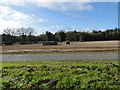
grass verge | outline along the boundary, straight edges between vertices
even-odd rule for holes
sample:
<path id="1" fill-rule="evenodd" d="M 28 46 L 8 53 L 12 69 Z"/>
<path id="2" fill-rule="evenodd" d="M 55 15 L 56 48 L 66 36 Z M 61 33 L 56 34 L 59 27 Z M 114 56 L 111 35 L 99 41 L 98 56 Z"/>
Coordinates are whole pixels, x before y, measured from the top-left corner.
<path id="1" fill-rule="evenodd" d="M 3 73 L 1 73 L 2 81 L 1 79 L 2 85 L 2 90 L 15 89 L 38 89 L 53 88 L 51 89 L 56 88 L 69 89 L 73 88 L 77 90 L 81 88 L 91 89 L 90 88 L 101 90 L 106 89 L 112 89 L 110 88 L 119 89 L 120 87 L 120 72 L 118 72 L 118 61 L 113 60 L 94 60 L 96 61 L 91 60 L 87 61 L 88 60 L 82 60 L 72 61 L 65 60 L 61 61 L 27 61 L 9 62 L 2 62 L 2 67 L 0 71 Z"/>
<path id="2" fill-rule="evenodd" d="M 47 52 L 41 53 L 43 52 L 39 53 L 40 52 L 36 53 L 4 53 L 0 54 L 1 55 L 13 55 L 26 54 L 74 54 L 87 53 L 119 53 L 120 51 L 103 51 L 97 52 L 93 52 L 89 51 L 91 52 L 86 51 L 84 52 Z"/>

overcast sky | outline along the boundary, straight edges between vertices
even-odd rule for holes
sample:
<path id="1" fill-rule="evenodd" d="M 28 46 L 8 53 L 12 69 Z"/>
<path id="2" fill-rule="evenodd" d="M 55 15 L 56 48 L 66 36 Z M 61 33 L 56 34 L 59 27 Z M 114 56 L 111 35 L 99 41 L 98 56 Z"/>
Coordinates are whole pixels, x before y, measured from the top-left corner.
<path id="1" fill-rule="evenodd" d="M 55 32 L 61 30 L 69 31 L 73 30 L 82 31 L 92 31 L 93 29 L 100 30 L 98 29 L 104 30 L 109 28 L 109 29 L 118 27 L 118 3 L 116 2 L 40 2 L 37 0 L 34 1 L 36 2 L 23 2 L 25 1 L 19 2 L 0 2 L 0 34 L 4 28 L 8 28 L 29 27 L 34 28 L 35 32 L 35 34 L 40 34 L 46 31 L 50 31 L 54 33 Z"/>

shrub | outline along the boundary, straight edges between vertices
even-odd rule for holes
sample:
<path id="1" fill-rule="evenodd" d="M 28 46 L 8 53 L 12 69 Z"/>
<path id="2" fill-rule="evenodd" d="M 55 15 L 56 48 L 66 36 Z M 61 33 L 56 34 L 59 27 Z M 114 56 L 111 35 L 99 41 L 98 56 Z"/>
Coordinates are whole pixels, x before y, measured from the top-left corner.
<path id="1" fill-rule="evenodd" d="M 5 45 L 12 45 L 14 44 L 7 42 L 9 43 L 2 43 Z"/>
<path id="2" fill-rule="evenodd" d="M 27 45 L 29 43 L 25 42 L 21 42 L 20 45 Z"/>
<path id="3" fill-rule="evenodd" d="M 46 45 L 55 45 L 59 44 L 55 41 L 44 41 L 43 43 L 44 47 Z"/>

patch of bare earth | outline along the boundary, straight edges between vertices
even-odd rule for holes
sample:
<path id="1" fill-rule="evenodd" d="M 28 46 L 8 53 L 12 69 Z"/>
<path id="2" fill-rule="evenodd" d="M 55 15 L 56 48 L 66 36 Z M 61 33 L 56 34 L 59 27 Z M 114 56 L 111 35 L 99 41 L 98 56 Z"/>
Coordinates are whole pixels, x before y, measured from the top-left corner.
<path id="1" fill-rule="evenodd" d="M 118 41 L 94 41 L 90 42 L 73 42 L 69 45 L 66 45 L 64 41 L 64 43 L 59 43 L 58 45 L 44 46 L 42 44 L 38 44 L 24 45 L 20 45 L 6 46 L 2 46 L 2 52 L 0 53 L 42 53 L 57 52 L 97 52 L 112 51 L 119 51 L 118 48 Z"/>

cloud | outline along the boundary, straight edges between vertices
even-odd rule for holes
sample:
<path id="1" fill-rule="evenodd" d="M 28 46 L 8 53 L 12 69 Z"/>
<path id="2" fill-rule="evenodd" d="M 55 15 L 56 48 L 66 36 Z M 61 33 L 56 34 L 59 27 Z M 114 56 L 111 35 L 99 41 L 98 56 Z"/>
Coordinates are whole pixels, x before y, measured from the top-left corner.
<path id="1" fill-rule="evenodd" d="M 67 12 L 66 14 L 72 17 L 77 18 L 88 18 L 88 16 L 76 13 L 71 13 Z"/>
<path id="2" fill-rule="evenodd" d="M 98 31 L 101 30 L 102 31 L 106 31 L 108 29 L 98 29 Z"/>
<path id="3" fill-rule="evenodd" d="M 56 31 L 63 30 L 67 30 L 65 31 L 69 30 L 72 31 L 70 30 L 75 30 L 75 26 L 70 26 L 58 25 L 52 25 L 50 26 L 40 26 L 39 31 L 40 29 L 41 33 L 45 32 L 46 31 L 52 31 L 50 32 L 55 33 Z"/>
<path id="4" fill-rule="evenodd" d="M 88 3 L 93 2 L 119 2 L 119 0 L 1 0 L 0 3 L 0 4 L 9 5 L 26 6 L 24 7 L 29 6 L 29 8 L 31 4 L 32 4 L 39 7 L 43 8 L 47 8 L 51 10 L 64 11 L 78 10 L 77 11 L 92 10 L 94 7 L 90 4 Z"/>
<path id="5" fill-rule="evenodd" d="M 38 2 L 40 3 L 35 3 L 38 7 L 47 8 L 51 10 L 64 11 L 74 11 L 72 10 L 76 11 L 74 10 L 78 11 L 91 10 L 93 9 L 93 6 L 88 4 L 84 2 L 85 3 L 81 2 L 46 2 L 48 3 L 42 2 Z"/>
<path id="6" fill-rule="evenodd" d="M 33 26 L 37 23 L 48 22 L 48 20 L 42 19 L 40 18 L 36 19 L 34 15 L 29 15 L 15 10 L 6 6 L 0 6 L 0 25 L 1 29 L 0 27 L 0 33 L 2 33 L 3 29 L 8 28 L 15 28 L 26 27 Z"/>
<path id="7" fill-rule="evenodd" d="M 82 29 L 80 29 L 84 32 L 91 32 L 95 29 L 89 28 L 91 27 L 87 27 Z"/>
<path id="8" fill-rule="evenodd" d="M 16 4 L 14 3 L 20 4 L 22 4 L 26 2 L 119 2 L 119 0 L 1 0 L 0 2 L 8 2 L 13 3 Z M 20 2 L 21 3 L 19 3 L 19 2 Z"/>
<path id="9" fill-rule="evenodd" d="M 78 18 L 83 18 L 87 17 L 82 15 L 76 14 L 72 15 L 73 17 Z"/>
<path id="10" fill-rule="evenodd" d="M 97 31 L 102 30 L 100 31 L 105 31 L 107 29 L 93 29 L 89 27 L 85 27 L 87 28 L 80 29 L 84 32 L 91 32 L 95 30 Z"/>
<path id="11" fill-rule="evenodd" d="M 34 22 L 39 22 L 37 23 L 42 22 L 48 22 L 50 20 L 40 19 L 36 19 L 38 20 L 34 20 Z"/>
<path id="12" fill-rule="evenodd" d="M 64 2 L 64 0 L 63 0 L 59 2 L 58 2 L 54 0 L 55 1 L 51 0 L 30 0 L 32 1 L 25 0 L 27 1 L 23 0 L 15 0 L 17 1 L 10 0 L 6 0 L 0 3 L 3 3 L 1 4 L 7 5 L 11 5 L 24 6 L 28 6 L 32 4 L 39 7 L 44 8 L 50 9 L 50 10 L 65 11 L 70 11 L 74 10 L 78 11 L 91 10 L 93 9 L 93 6 L 87 3 L 89 2 L 86 2 L 91 0 L 86 0 L 83 2 L 72 2 L 69 0 L 66 1 L 68 2 Z"/>
<path id="13" fill-rule="evenodd" d="M 58 25 L 55 25 L 48 27 L 52 29 L 63 30 L 72 30 L 76 27 L 72 26 L 73 27 L 68 26 Z"/>

